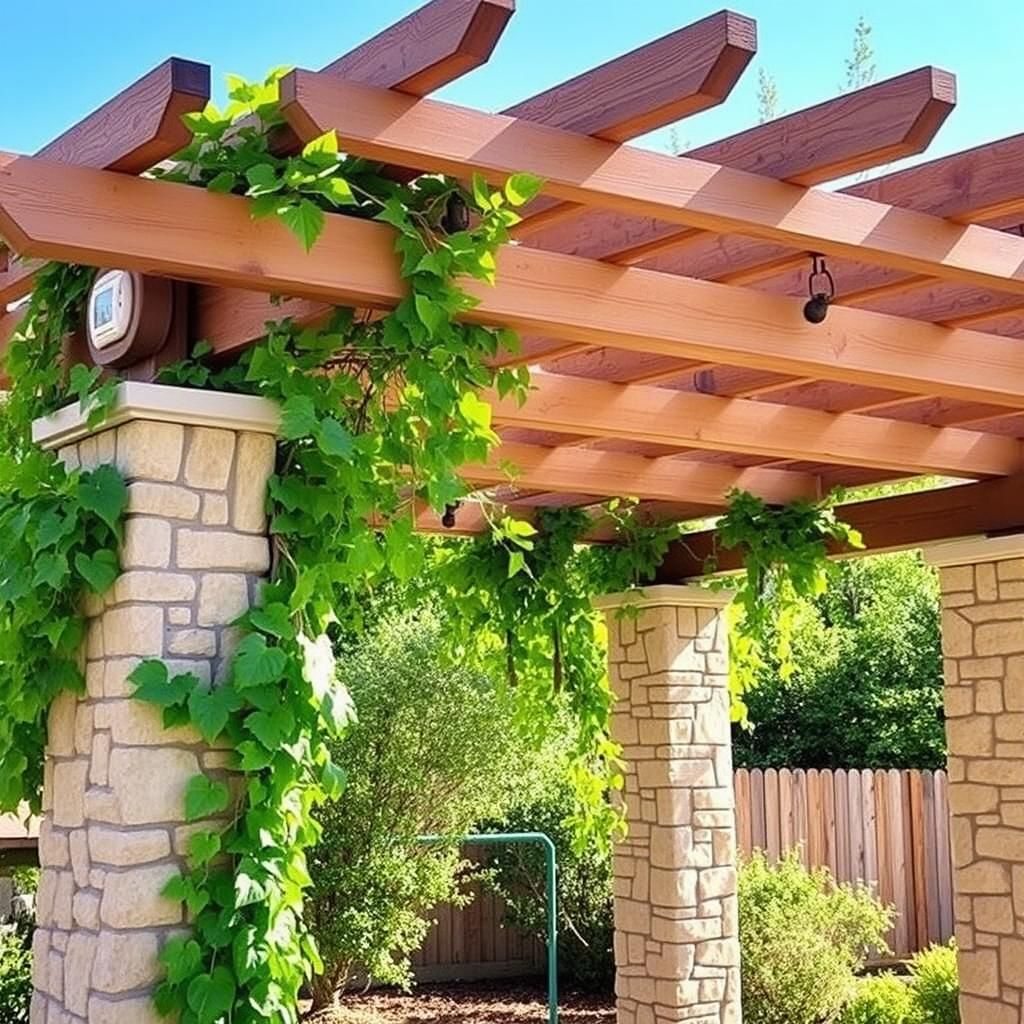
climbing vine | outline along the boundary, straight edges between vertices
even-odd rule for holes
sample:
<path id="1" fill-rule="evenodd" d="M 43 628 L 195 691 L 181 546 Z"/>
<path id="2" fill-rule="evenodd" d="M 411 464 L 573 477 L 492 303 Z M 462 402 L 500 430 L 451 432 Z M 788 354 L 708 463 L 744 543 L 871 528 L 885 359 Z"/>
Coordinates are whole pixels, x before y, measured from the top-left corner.
<path id="1" fill-rule="evenodd" d="M 798 501 L 774 507 L 746 491 L 730 492 L 728 512 L 715 523 L 715 544 L 727 550 L 740 549 L 743 557 L 743 572 L 717 582 L 717 586 L 736 587 L 736 596 L 730 607 L 730 674 L 734 718 L 745 722 L 746 710 L 742 695 L 753 686 L 769 652 L 776 659 L 782 678 L 791 678 L 795 668 L 792 659 L 792 635 L 800 600 L 822 595 L 836 567 L 828 556 L 830 542 L 857 549 L 864 545 L 859 533 L 836 516 L 834 506 L 843 498 L 839 491 L 818 502 Z M 717 556 L 713 555 L 704 567 L 709 574 L 718 570 Z"/>

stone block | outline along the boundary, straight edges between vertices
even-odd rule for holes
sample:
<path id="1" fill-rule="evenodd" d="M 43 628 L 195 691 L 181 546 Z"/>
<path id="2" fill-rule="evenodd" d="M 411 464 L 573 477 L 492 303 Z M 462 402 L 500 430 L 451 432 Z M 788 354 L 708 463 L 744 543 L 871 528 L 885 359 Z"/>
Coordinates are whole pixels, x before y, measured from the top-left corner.
<path id="1" fill-rule="evenodd" d="M 248 580 L 245 575 L 226 573 L 205 573 L 200 580 L 197 624 L 201 626 L 218 626 L 230 624 L 247 610 L 249 606 Z"/>
<path id="2" fill-rule="evenodd" d="M 166 572 L 137 570 L 124 573 L 115 583 L 114 594 L 116 603 L 137 602 L 175 603 L 190 602 L 195 597 L 196 587 L 194 579 L 188 575 Z"/>
<path id="3" fill-rule="evenodd" d="M 179 475 L 184 442 L 184 428 L 180 424 L 162 423 L 139 420 L 122 425 L 117 432 L 117 467 L 127 480 L 143 479 L 168 482 L 176 480 Z"/>
<path id="4" fill-rule="evenodd" d="M 76 926 L 96 932 L 100 926 L 99 914 L 100 896 L 95 892 L 80 890 L 74 894 L 72 908 L 73 919 Z"/>
<path id="5" fill-rule="evenodd" d="M 960 869 L 957 874 L 957 889 L 964 894 L 1009 894 L 1011 890 L 1010 866 L 999 862 L 985 860 L 974 863 Z"/>
<path id="6" fill-rule="evenodd" d="M 163 518 L 132 516 L 124 522 L 124 538 L 121 551 L 121 564 L 124 569 L 149 568 L 166 568 L 170 562 L 172 532 L 171 525 Z"/>
<path id="7" fill-rule="evenodd" d="M 39 854 L 41 864 L 49 868 L 64 868 L 70 863 L 70 855 L 68 838 L 65 833 L 54 831 L 51 820 L 47 817 L 42 820 L 39 831 Z"/>
<path id="8" fill-rule="evenodd" d="M 82 825 L 85 819 L 84 797 L 89 767 L 87 759 L 67 762 L 59 762 L 53 766 L 53 824 L 65 828 L 76 828 Z"/>
<path id="9" fill-rule="evenodd" d="M 177 822 L 184 820 L 184 794 L 189 780 L 200 771 L 197 755 L 187 750 L 138 747 L 113 749 L 110 759 L 110 787 L 123 824 L 153 824 L 163 822 Z"/>
<path id="10" fill-rule="evenodd" d="M 974 653 L 974 631 L 969 621 L 962 616 L 959 612 L 946 609 L 942 614 L 942 640 L 943 650 L 947 657 L 956 658 L 967 656 Z"/>
<path id="11" fill-rule="evenodd" d="M 92 752 L 90 760 L 89 781 L 94 785 L 105 787 L 108 783 L 108 773 L 111 739 L 109 734 L 105 732 L 99 732 L 94 735 Z"/>
<path id="12" fill-rule="evenodd" d="M 98 706 L 95 715 L 97 728 L 110 730 L 113 743 L 120 746 L 149 746 L 194 745 L 202 742 L 199 733 L 190 726 L 180 726 L 168 729 L 163 724 L 162 711 L 157 706 L 134 699 L 110 701 Z"/>
<path id="13" fill-rule="evenodd" d="M 697 905 L 697 881 L 698 873 L 696 869 L 664 869 L 652 868 L 650 874 L 650 900 L 655 906 L 672 908 L 693 907 Z"/>
<path id="14" fill-rule="evenodd" d="M 163 859 L 171 854 L 170 836 L 164 830 L 122 830 L 106 828 L 98 825 L 90 825 L 88 832 L 88 842 L 90 855 L 93 861 L 119 867 L 135 866 Z"/>
<path id="15" fill-rule="evenodd" d="M 233 496 L 233 524 L 236 529 L 250 533 L 263 533 L 266 528 L 266 484 L 273 471 L 276 458 L 276 439 L 269 435 L 243 431 L 238 437 L 237 448 L 237 460 Z"/>
<path id="16" fill-rule="evenodd" d="M 159 657 L 163 652 L 163 609 L 157 606 L 136 605 L 107 610 L 103 618 L 104 640 L 107 655 L 117 657 L 132 655 L 143 657 Z"/>
<path id="17" fill-rule="evenodd" d="M 1003 622 L 994 622 L 982 624 L 976 628 L 974 641 L 977 652 L 980 656 L 1014 654 L 1024 651 L 1024 628 L 1019 620 Z"/>
<path id="18" fill-rule="evenodd" d="M 185 483 L 191 487 L 211 490 L 227 488 L 235 450 L 235 433 L 229 430 L 199 427 L 194 427 L 190 431 L 184 474 Z"/>
<path id="19" fill-rule="evenodd" d="M 995 934 L 1002 934 L 1011 935 L 1014 931 L 1014 917 L 1012 903 L 1004 896 L 976 896 L 972 902 L 972 918 L 974 927 L 979 931 Z"/>
<path id="20" fill-rule="evenodd" d="M 168 1024 L 168 1018 L 159 1016 L 150 996 L 116 1000 L 94 995 L 89 999 L 88 1012 L 88 1024 Z"/>
<path id="21" fill-rule="evenodd" d="M 993 754 L 993 720 L 990 716 L 976 714 L 965 718 L 948 721 L 946 727 L 949 749 L 951 753 L 968 757 L 987 756 Z"/>
<path id="22" fill-rule="evenodd" d="M 198 516 L 200 509 L 200 497 L 184 487 L 136 480 L 128 485 L 128 503 L 127 512 L 131 515 L 149 515 L 175 519 L 193 520 Z"/>
<path id="23" fill-rule="evenodd" d="M 156 933 L 149 931 L 139 931 L 128 933 L 117 933 L 105 931 L 99 937 L 97 951 L 92 974 L 92 985 L 95 991 L 106 994 L 119 994 L 152 985 L 160 979 L 162 972 L 158 961 L 159 941 Z"/>
<path id="24" fill-rule="evenodd" d="M 178 530 L 177 547 L 177 566 L 183 569 L 208 569 L 237 570 L 256 573 L 265 573 L 270 567 L 269 543 L 264 536 L 241 535 L 233 532 L 213 530 L 199 531 L 184 527 Z"/>
<path id="25" fill-rule="evenodd" d="M 182 628 L 168 631 L 167 638 L 167 649 L 169 653 L 180 656 L 203 657 L 211 657 L 216 654 L 217 640 L 215 632 L 209 629 L 189 628 Z"/>
<path id="26" fill-rule="evenodd" d="M 224 526 L 229 523 L 229 507 L 226 495 L 210 493 L 203 496 L 201 521 L 206 525 Z"/>
<path id="27" fill-rule="evenodd" d="M 102 925 L 116 929 L 140 929 L 182 923 L 183 905 L 160 895 L 168 882 L 181 873 L 177 865 L 166 863 L 107 873 L 100 911 Z"/>
<path id="28" fill-rule="evenodd" d="M 96 936 L 88 932 L 78 930 L 70 935 L 64 959 L 64 1001 L 66 1009 L 79 1016 L 87 1014 L 91 975 L 96 951 Z"/>
<path id="29" fill-rule="evenodd" d="M 77 697 L 69 691 L 62 691 L 51 702 L 48 716 L 47 753 L 54 757 L 72 756 L 75 751 L 75 719 L 77 707 Z"/>
<path id="30" fill-rule="evenodd" d="M 961 992 L 965 994 L 986 997 L 997 997 L 1000 991 L 998 953 L 992 949 L 969 951 L 961 949 L 958 959 Z"/>

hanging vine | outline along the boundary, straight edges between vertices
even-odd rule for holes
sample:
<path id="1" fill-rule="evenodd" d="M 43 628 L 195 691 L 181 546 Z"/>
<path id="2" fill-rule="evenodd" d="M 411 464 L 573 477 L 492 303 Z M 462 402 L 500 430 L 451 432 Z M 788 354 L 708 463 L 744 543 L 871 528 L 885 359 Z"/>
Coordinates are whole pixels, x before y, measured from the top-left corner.
<path id="1" fill-rule="evenodd" d="M 801 600 L 821 596 L 836 568 L 828 556 L 830 543 L 858 549 L 864 546 L 859 532 L 837 518 L 833 507 L 843 498 L 839 491 L 818 502 L 795 501 L 783 506 L 771 506 L 749 492 L 734 490 L 729 495 L 729 510 L 715 523 L 715 544 L 727 550 L 740 549 L 743 557 L 743 571 L 716 582 L 717 586 L 737 589 L 728 613 L 730 620 L 730 676 L 734 720 L 747 721 L 743 695 L 755 685 L 758 672 L 765 668 L 767 656 L 773 657 L 784 680 L 791 677 L 795 669 L 792 658 L 792 640 L 796 614 Z M 719 569 L 716 555 L 706 562 L 705 571 L 713 574 Z"/>

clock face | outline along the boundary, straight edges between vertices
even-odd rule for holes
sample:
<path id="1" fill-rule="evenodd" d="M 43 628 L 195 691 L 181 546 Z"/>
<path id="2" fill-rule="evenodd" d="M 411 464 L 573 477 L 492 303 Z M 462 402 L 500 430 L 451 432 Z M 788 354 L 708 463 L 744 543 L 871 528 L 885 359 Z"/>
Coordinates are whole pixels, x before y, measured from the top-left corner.
<path id="1" fill-rule="evenodd" d="M 114 316 L 114 286 L 110 285 L 96 292 L 94 299 L 92 323 L 93 328 L 97 330 L 113 322 Z"/>

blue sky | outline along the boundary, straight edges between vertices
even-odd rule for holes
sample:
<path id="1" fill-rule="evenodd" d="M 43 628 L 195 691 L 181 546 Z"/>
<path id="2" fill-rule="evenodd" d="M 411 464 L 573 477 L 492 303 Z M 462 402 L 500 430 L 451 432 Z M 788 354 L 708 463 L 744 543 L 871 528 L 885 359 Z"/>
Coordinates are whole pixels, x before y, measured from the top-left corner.
<path id="1" fill-rule="evenodd" d="M 317 68 L 418 6 L 416 0 L 282 2 L 278 0 L 176 0 L 172 2 L 38 0 L 28 4 L 9 4 L 2 17 L 5 38 L 4 87 L 0 92 L 0 150 L 31 152 L 169 54 L 210 62 L 220 91 L 224 72 L 256 77 L 277 63 Z M 825 99 L 839 90 L 856 20 L 862 13 L 871 26 L 879 79 L 930 63 L 958 73 L 959 103 L 928 153 L 933 157 L 1024 130 L 1019 39 L 1024 35 L 1024 4 L 1016 0 L 978 0 L 937 4 L 932 0 L 785 0 L 746 0 L 733 8 L 758 19 L 760 52 L 726 104 L 680 123 L 676 136 L 683 145 L 698 145 L 755 123 L 757 69 L 761 65 L 775 76 L 785 112 Z M 498 109 L 720 8 L 717 4 L 678 0 L 522 0 L 492 62 L 444 90 L 440 97 L 486 109 Z M 664 130 L 648 141 L 660 147 L 670 145 Z"/>

